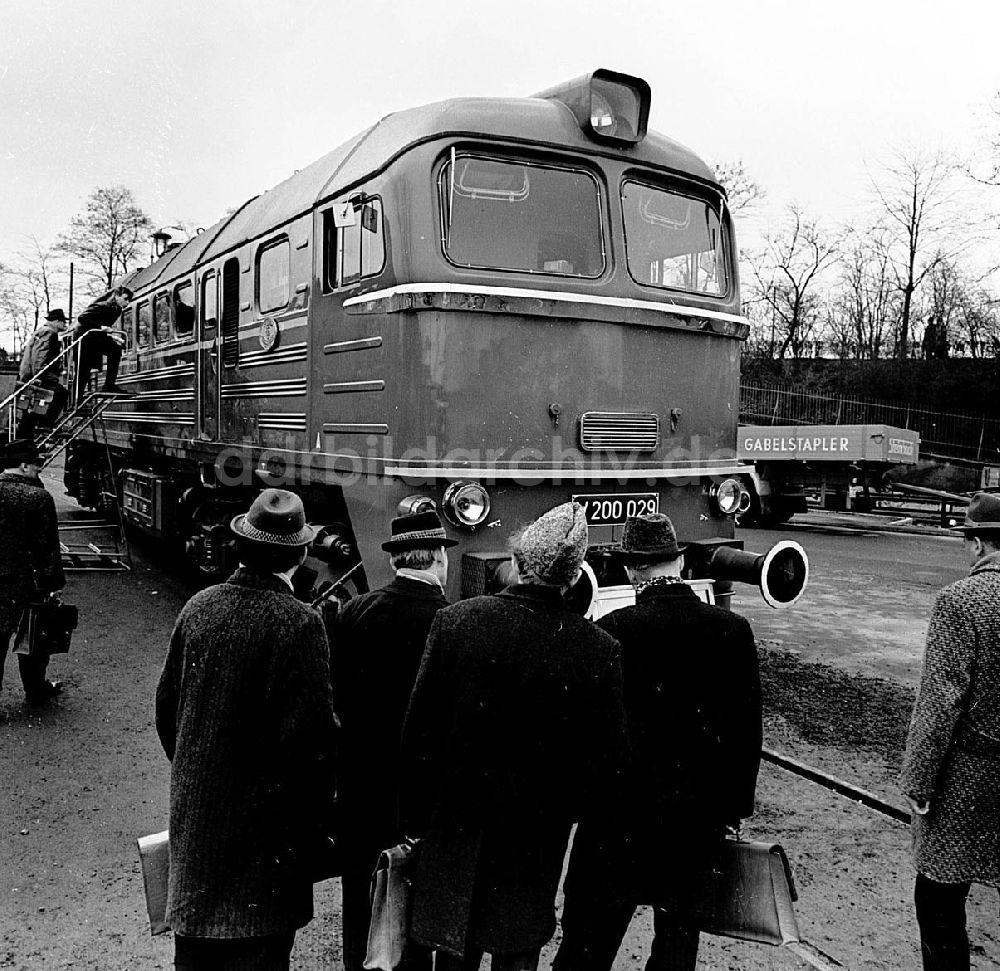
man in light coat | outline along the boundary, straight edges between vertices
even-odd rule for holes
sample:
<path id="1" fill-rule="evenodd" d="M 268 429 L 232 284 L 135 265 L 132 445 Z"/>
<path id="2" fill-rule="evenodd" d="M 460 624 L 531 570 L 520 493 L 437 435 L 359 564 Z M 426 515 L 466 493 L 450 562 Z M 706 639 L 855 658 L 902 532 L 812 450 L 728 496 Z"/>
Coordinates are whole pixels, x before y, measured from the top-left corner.
<path id="1" fill-rule="evenodd" d="M 403 729 L 404 806 L 408 835 L 423 836 L 414 885 L 411 938 L 437 950 L 436 971 L 473 971 L 487 951 L 494 971 L 532 971 L 555 928 L 554 902 L 572 823 L 602 806 L 614 791 L 627 754 L 618 645 L 611 637 L 568 608 L 564 595 L 579 577 L 587 546 L 587 527 L 582 506 L 565 502 L 528 526 L 511 543 L 518 581 L 498 595 L 473 598 L 440 610 L 434 619 Z"/>
<path id="2" fill-rule="evenodd" d="M 972 567 L 969 576 L 943 589 L 936 598 L 931 616 L 918 695 L 912 716 L 900 783 L 913 811 L 913 857 L 917 874 L 914 892 L 924 971 L 967 971 L 970 965 L 965 906 L 972 882 L 1000 888 L 1000 496 L 980 492 L 971 501 L 961 530 Z"/>
<path id="3" fill-rule="evenodd" d="M 562 924 L 563 940 L 553 966 L 556 971 L 610 971 L 635 909 L 642 904 L 653 905 L 654 937 L 646 971 L 695 971 L 700 924 L 712 885 L 713 865 L 726 827 L 737 828 L 753 811 L 762 737 L 761 690 L 755 641 L 748 622 L 737 614 L 702 602 L 682 579 L 683 553 L 669 517 L 658 513 L 627 520 L 618 554 L 636 591 L 636 604 L 607 613 L 598 624 L 621 644 L 626 713 L 632 752 L 624 797 L 610 816 L 582 821 L 576 835 L 567 878 Z"/>
<path id="4" fill-rule="evenodd" d="M 399 830 L 399 744 L 404 716 L 433 619 L 441 608 L 448 606 L 443 590 L 448 574 L 447 549 L 455 545 L 434 510 L 394 518 L 390 538 L 382 545 L 396 576 L 386 587 L 350 600 L 339 615 L 331 637 L 331 669 L 336 707 L 342 726 L 339 756 L 337 821 L 343 860 L 342 887 L 343 958 L 346 971 L 363 971 L 371 913 L 370 884 L 381 851 L 399 843 L 405 835 Z M 429 968 L 427 952 L 409 955 L 406 966 L 413 968 L 423 960 Z"/>
<path id="5" fill-rule="evenodd" d="M 184 607 L 176 623 L 156 694 L 156 725 L 164 751 L 170 760 L 170 865 L 166 919 L 175 932 L 175 968 L 186 971 L 252 968 L 256 971 L 286 971 L 296 931 L 313 917 L 312 877 L 331 807 L 334 785 L 332 755 L 336 718 L 333 711 L 327 638 L 320 615 L 294 597 L 291 578 L 303 561 L 316 531 L 306 524 L 301 499 L 286 490 L 266 489 L 255 499 L 248 512 L 231 520 L 241 566 L 226 582 L 198 592 Z"/>

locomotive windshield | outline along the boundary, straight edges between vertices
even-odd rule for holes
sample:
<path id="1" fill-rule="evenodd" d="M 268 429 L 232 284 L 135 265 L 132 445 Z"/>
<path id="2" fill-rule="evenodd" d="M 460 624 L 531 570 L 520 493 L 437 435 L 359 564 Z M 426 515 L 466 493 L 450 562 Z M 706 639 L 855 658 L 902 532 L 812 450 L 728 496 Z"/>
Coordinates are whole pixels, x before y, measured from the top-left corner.
<path id="1" fill-rule="evenodd" d="M 440 179 L 445 253 L 456 265 L 580 277 L 598 277 L 606 265 L 597 179 L 585 171 L 460 154 L 445 165 Z"/>
<path id="2" fill-rule="evenodd" d="M 627 259 L 630 275 L 640 284 L 718 296 L 724 295 L 728 285 L 721 224 L 718 211 L 705 200 L 626 180 L 622 189 Z"/>

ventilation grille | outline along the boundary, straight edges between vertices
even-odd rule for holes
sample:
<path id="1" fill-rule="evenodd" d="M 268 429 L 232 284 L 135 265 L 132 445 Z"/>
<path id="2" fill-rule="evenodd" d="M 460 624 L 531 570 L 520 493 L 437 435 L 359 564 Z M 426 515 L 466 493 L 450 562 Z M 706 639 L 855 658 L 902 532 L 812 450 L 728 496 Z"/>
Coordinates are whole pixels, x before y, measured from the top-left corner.
<path id="1" fill-rule="evenodd" d="M 586 451 L 653 451 L 659 446 L 659 417 L 655 414 L 647 413 L 597 412 L 587 412 L 581 416 L 580 435 L 581 448 Z"/>

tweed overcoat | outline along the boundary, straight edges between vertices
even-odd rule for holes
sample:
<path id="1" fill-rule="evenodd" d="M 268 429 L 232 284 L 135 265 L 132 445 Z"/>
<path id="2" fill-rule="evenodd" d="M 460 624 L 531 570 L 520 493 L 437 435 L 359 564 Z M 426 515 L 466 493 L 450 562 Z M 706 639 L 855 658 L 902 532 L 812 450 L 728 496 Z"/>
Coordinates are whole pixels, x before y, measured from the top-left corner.
<path id="1" fill-rule="evenodd" d="M 332 705 L 327 637 L 319 614 L 295 599 L 282 579 L 241 568 L 226 582 L 199 592 L 181 609 L 156 694 L 156 726 L 171 766 L 169 830 L 172 849 L 166 919 L 178 934 L 209 938 L 255 937 L 292 932 L 312 918 L 312 881 L 304 866 L 310 837 L 316 834 L 329 813 L 334 784 L 331 754 L 336 721 Z"/>
<path id="2" fill-rule="evenodd" d="M 902 791 L 917 800 L 930 800 L 929 814 L 915 817 L 913 827 L 913 856 L 917 871 L 940 883 L 976 882 L 1000 887 L 1000 552 L 981 557 L 968 576 L 938 593 L 931 615 L 920 685 L 912 717 L 900 781 Z"/>
<path id="3" fill-rule="evenodd" d="M 399 747 L 403 721 L 431 624 L 438 610 L 449 605 L 440 588 L 416 579 L 399 576 L 383 588 L 350 600 L 339 614 L 331 639 L 331 673 L 333 681 L 334 703 L 342 725 L 338 770 L 338 821 L 344 855 L 362 862 L 375 855 L 366 865 L 373 869 L 379 852 L 403 839 L 398 824 Z"/>
<path id="4" fill-rule="evenodd" d="M 0 472 L 0 636 L 13 632 L 27 603 L 35 589 L 46 592 L 61 589 L 65 583 L 61 563 L 57 518 L 54 501 L 39 478 L 24 476 L 14 471 Z"/>
<path id="5" fill-rule="evenodd" d="M 616 789 L 627 753 L 618 644 L 608 634 L 567 609 L 558 591 L 517 583 L 499 595 L 472 598 L 441 610 L 434 619 L 404 725 L 405 819 L 410 834 L 423 836 L 415 883 L 411 934 L 416 941 L 458 954 L 475 951 L 509 954 L 543 945 L 555 930 L 554 900 L 572 823 L 603 805 Z"/>
<path id="6" fill-rule="evenodd" d="M 686 583 L 651 586 L 639 594 L 635 605 L 608 613 L 598 623 L 621 644 L 626 713 L 632 752 L 626 797 L 612 819 L 583 822 L 575 837 L 566 890 L 590 899 L 598 895 L 641 903 L 669 903 L 707 888 L 714 848 L 725 826 L 752 815 L 762 740 L 761 689 L 756 647 L 749 623 L 737 614 L 702 602 Z"/>
<path id="7" fill-rule="evenodd" d="M 37 327 L 22 355 L 22 360 L 19 372 L 19 379 L 24 382 L 39 374 L 48 365 L 57 358 L 61 350 L 60 332 L 51 322 L 44 322 Z M 58 383 L 58 379 L 65 367 L 61 360 L 45 371 L 41 379 L 44 384 Z"/>

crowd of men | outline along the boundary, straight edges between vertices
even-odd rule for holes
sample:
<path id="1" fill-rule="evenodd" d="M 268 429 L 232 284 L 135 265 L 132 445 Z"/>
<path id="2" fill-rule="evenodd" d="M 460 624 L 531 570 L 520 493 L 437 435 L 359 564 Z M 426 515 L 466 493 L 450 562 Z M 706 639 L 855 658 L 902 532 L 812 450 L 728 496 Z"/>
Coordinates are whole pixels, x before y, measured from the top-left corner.
<path id="1" fill-rule="evenodd" d="M 316 535 L 296 494 L 269 488 L 231 522 L 241 566 L 227 581 L 195 594 L 176 621 L 156 695 L 156 726 L 171 767 L 168 920 L 175 933 L 175 967 L 189 971 L 287 969 L 296 931 L 313 917 L 312 889 L 332 830 L 341 848 L 343 955 L 346 971 L 364 968 L 370 920 L 369 886 L 381 850 L 404 841 L 419 840 L 405 968 L 474 971 L 487 953 L 496 971 L 533 971 L 556 926 L 555 898 L 572 827 L 578 826 L 567 873 L 557 971 L 609 971 L 636 907 L 652 906 L 654 937 L 646 969 L 695 969 L 702 917 L 715 880 L 714 849 L 752 813 L 761 746 L 761 689 L 753 635 L 745 619 L 701 601 L 682 579 L 684 550 L 668 517 L 656 513 L 627 521 L 617 553 L 636 592 L 635 602 L 592 623 L 580 615 L 570 594 L 580 575 L 589 540 L 583 508 L 571 502 L 554 507 L 510 539 L 514 582 L 501 592 L 449 605 L 444 595 L 452 541 L 433 511 L 398 517 L 383 545 L 396 575 L 392 582 L 324 616 L 295 596 L 292 578 Z M 914 813 L 915 899 L 925 971 L 966 971 L 970 965 L 964 906 L 972 882 L 1000 887 L 1000 495 L 978 494 L 962 526 L 972 574 L 942 591 L 935 603 L 900 784 Z M 0 619 L 6 646 L 27 603 L 63 585 L 53 502 L 38 477 L 40 458 L 31 441 L 15 441 L 0 449 Z M 21 675 L 29 702 L 44 704 L 60 687 L 45 679 L 47 657 L 21 658 Z"/>

